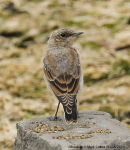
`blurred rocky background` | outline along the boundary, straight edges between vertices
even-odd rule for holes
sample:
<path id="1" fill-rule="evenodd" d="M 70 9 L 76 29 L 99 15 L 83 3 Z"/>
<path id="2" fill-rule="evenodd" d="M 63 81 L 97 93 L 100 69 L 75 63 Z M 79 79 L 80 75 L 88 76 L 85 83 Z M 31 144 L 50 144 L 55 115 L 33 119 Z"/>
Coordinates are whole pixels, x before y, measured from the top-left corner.
<path id="1" fill-rule="evenodd" d="M 80 0 L 0 0 L 0 150 L 11 150 L 16 134 L 15 123 L 20 120 L 32 118 L 41 116 L 54 115 L 57 105 L 57 101 L 46 87 L 43 77 L 42 62 L 42 55 L 46 50 L 48 37 L 51 32 L 56 29 L 65 27 L 70 28 L 76 31 L 81 31 L 85 33 L 77 38 L 74 45 L 79 51 L 81 55 L 81 60 L 84 78 L 84 87 L 78 99 L 79 104 L 78 106 L 78 110 L 97 110 L 109 112 L 111 115 L 119 120 L 128 127 L 130 127 L 130 1 L 128 0 Z M 63 115 L 62 107 L 60 107 L 59 115 Z"/>

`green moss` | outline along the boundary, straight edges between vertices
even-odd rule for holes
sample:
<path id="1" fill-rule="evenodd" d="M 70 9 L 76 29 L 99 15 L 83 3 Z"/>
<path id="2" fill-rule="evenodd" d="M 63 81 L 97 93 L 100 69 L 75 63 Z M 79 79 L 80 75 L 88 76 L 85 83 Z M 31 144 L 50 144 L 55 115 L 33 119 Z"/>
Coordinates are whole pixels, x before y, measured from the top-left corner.
<path id="1" fill-rule="evenodd" d="M 35 118 L 42 117 L 42 115 L 36 114 L 35 115 L 30 113 L 31 112 L 26 112 L 26 113 L 23 118 L 24 121 L 24 119 L 28 119 Z"/>
<path id="2" fill-rule="evenodd" d="M 110 98 L 111 96 L 107 94 L 101 94 L 103 95 L 96 96 L 91 99 L 87 99 L 86 103 L 89 104 L 97 103 L 101 103 L 105 100 L 108 104 L 110 102 Z"/>
<path id="3" fill-rule="evenodd" d="M 116 26 L 116 23 L 107 23 L 103 25 L 105 26 L 104 27 L 112 29 L 113 28 Z"/>
<path id="4" fill-rule="evenodd" d="M 104 74 L 103 74 L 97 79 L 93 79 L 92 74 L 88 74 L 84 75 L 84 78 L 85 84 L 89 86 L 90 85 L 98 81 L 105 79 L 109 79 L 120 76 L 124 74 L 130 74 L 130 62 L 129 62 L 126 60 L 122 59 L 118 59 L 118 60 L 114 62 L 111 69 L 108 73 Z"/>
<path id="5" fill-rule="evenodd" d="M 104 74 L 103 74 L 98 78 L 94 79 L 96 78 L 93 78 L 92 74 L 88 74 L 84 75 L 84 83 L 88 86 L 90 86 L 94 83 L 98 81 L 100 81 L 104 79 L 107 79 L 108 78 L 108 74 L 106 73 Z"/>
<path id="6" fill-rule="evenodd" d="M 103 26 L 109 29 L 111 29 L 111 34 L 113 35 L 119 31 L 120 29 L 119 25 L 120 26 L 122 24 L 124 24 L 124 20 L 126 22 L 125 20 L 127 20 L 127 18 L 123 16 L 124 17 L 121 17 L 114 22 L 110 23 L 105 23 Z"/>
<path id="7" fill-rule="evenodd" d="M 35 115 L 38 114 L 37 111 L 36 111 L 32 109 L 27 109 L 26 112 L 27 112 L 31 115 Z"/>
<path id="8" fill-rule="evenodd" d="M 53 113 L 51 109 L 45 108 L 42 113 L 36 113 L 38 112 L 30 109 L 24 111 L 27 113 L 25 114 L 23 119 L 29 119 L 33 118 L 42 117 L 49 115 L 51 115 Z"/>
<path id="9" fill-rule="evenodd" d="M 107 105 L 102 105 L 99 109 L 99 111 L 104 111 L 109 113 L 113 116 L 112 117 L 116 118 L 121 121 L 122 120 L 126 119 L 124 118 L 129 118 L 130 113 L 129 110 L 124 110 L 124 108 L 120 106 L 118 110 L 117 108 L 115 111 L 115 106 L 114 108 L 113 104 L 109 105 L 105 104 Z"/>
<path id="10" fill-rule="evenodd" d="M 9 18 L 13 16 L 14 15 L 10 13 L 4 10 L 0 12 L 1 21 L 0 19 L 1 22 L 2 20 L 5 21 Z"/>
<path id="11" fill-rule="evenodd" d="M 54 1 L 47 6 L 50 8 L 55 7 L 59 5 L 57 1 Z"/>
<path id="12" fill-rule="evenodd" d="M 3 13 L 0 12 L 0 17 L 2 18 L 3 17 Z M 4 17 L 5 17 L 5 16 L 4 15 Z"/>
<path id="13" fill-rule="evenodd" d="M 71 0 L 71 2 L 74 2 L 79 0 Z"/>
<path id="14" fill-rule="evenodd" d="M 126 87 L 129 86 L 129 83 L 120 83 L 117 85 L 115 85 L 115 87 L 126 86 Z"/>
<path id="15" fill-rule="evenodd" d="M 14 96 L 19 97 L 30 98 L 34 99 L 35 98 L 41 98 L 45 97 L 42 95 L 46 94 L 44 93 L 45 85 L 40 82 L 39 83 L 35 81 L 33 84 L 33 82 L 31 83 L 27 83 L 27 86 L 25 82 L 25 84 L 18 87 L 14 90 L 11 91 L 11 94 Z M 12 87 L 8 87 L 8 90 L 12 89 Z"/>
<path id="16" fill-rule="evenodd" d="M 94 49 L 100 48 L 102 47 L 94 42 L 83 42 L 85 43 L 81 43 L 81 44 L 83 48 L 86 47 L 92 47 Z"/>
<path id="17" fill-rule="evenodd" d="M 28 0 L 28 2 L 39 2 L 44 0 Z"/>
<path id="18" fill-rule="evenodd" d="M 130 124 L 126 124 L 126 127 L 129 128 L 130 128 Z"/>
<path id="19" fill-rule="evenodd" d="M 83 25 L 84 27 L 83 22 L 75 22 L 71 20 L 66 20 L 64 21 L 63 19 L 63 24 L 66 26 L 72 26 L 83 27 Z"/>
<path id="20" fill-rule="evenodd" d="M 113 70 L 118 71 L 119 74 L 126 73 L 130 73 L 130 62 L 127 62 L 129 61 L 122 59 L 120 59 L 116 61 L 113 65 Z"/>
<path id="21" fill-rule="evenodd" d="M 99 111 L 102 111 L 110 113 L 112 116 L 113 117 L 115 117 L 115 110 L 112 109 L 112 107 L 106 105 L 102 105 L 99 109 Z"/>
<path id="22" fill-rule="evenodd" d="M 109 102 L 110 96 L 106 94 L 102 94 L 102 95 L 94 97 L 94 99 L 97 103 L 98 102 L 102 103 L 102 101 L 106 100 L 104 101 Z"/>
<path id="23" fill-rule="evenodd" d="M 21 56 L 20 53 L 16 52 L 15 52 L 11 54 L 9 58 L 19 58 Z"/>

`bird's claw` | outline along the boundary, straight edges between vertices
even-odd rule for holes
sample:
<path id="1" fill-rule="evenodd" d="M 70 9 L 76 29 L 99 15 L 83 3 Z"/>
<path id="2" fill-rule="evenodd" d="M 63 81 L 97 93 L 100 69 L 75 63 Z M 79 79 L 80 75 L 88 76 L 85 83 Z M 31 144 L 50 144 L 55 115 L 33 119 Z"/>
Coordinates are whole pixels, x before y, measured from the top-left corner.
<path id="1" fill-rule="evenodd" d="M 50 116 L 46 118 L 51 121 L 64 121 L 59 117 L 55 116 L 53 117 L 54 116 Z"/>

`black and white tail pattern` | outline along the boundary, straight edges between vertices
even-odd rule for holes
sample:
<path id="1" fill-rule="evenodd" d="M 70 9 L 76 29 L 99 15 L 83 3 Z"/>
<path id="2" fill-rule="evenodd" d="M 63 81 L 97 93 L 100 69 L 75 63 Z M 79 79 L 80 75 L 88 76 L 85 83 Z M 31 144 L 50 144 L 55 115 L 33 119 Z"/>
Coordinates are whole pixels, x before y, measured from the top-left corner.
<path id="1" fill-rule="evenodd" d="M 63 106 L 64 110 L 64 112 L 66 124 L 68 124 L 68 125 L 72 123 L 75 124 L 79 123 L 78 122 L 77 117 L 77 107 L 76 102 L 74 102 L 70 113 L 68 113 L 67 108 L 68 110 L 67 106 Z"/>

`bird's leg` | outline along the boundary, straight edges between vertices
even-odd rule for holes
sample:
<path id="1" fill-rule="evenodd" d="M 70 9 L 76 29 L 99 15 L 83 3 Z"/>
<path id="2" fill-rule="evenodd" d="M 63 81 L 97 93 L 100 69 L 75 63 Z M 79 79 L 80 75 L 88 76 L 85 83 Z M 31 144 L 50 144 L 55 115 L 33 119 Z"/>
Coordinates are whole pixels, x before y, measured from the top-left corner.
<path id="1" fill-rule="evenodd" d="M 49 119 L 51 121 L 61 121 L 63 120 L 59 117 L 57 117 L 58 110 L 59 108 L 60 103 L 59 101 L 56 112 L 54 117 L 51 116 L 46 118 Z"/>
<path id="2" fill-rule="evenodd" d="M 60 103 L 60 101 L 59 101 L 56 112 L 54 118 L 54 120 L 57 119 L 57 115 Z"/>
<path id="3" fill-rule="evenodd" d="M 80 118 L 79 113 L 79 111 L 77 111 L 77 117 Z"/>
<path id="4" fill-rule="evenodd" d="M 80 118 L 79 115 L 79 111 L 77 109 L 77 117 Z M 77 99 L 75 101 L 77 106 Z"/>

